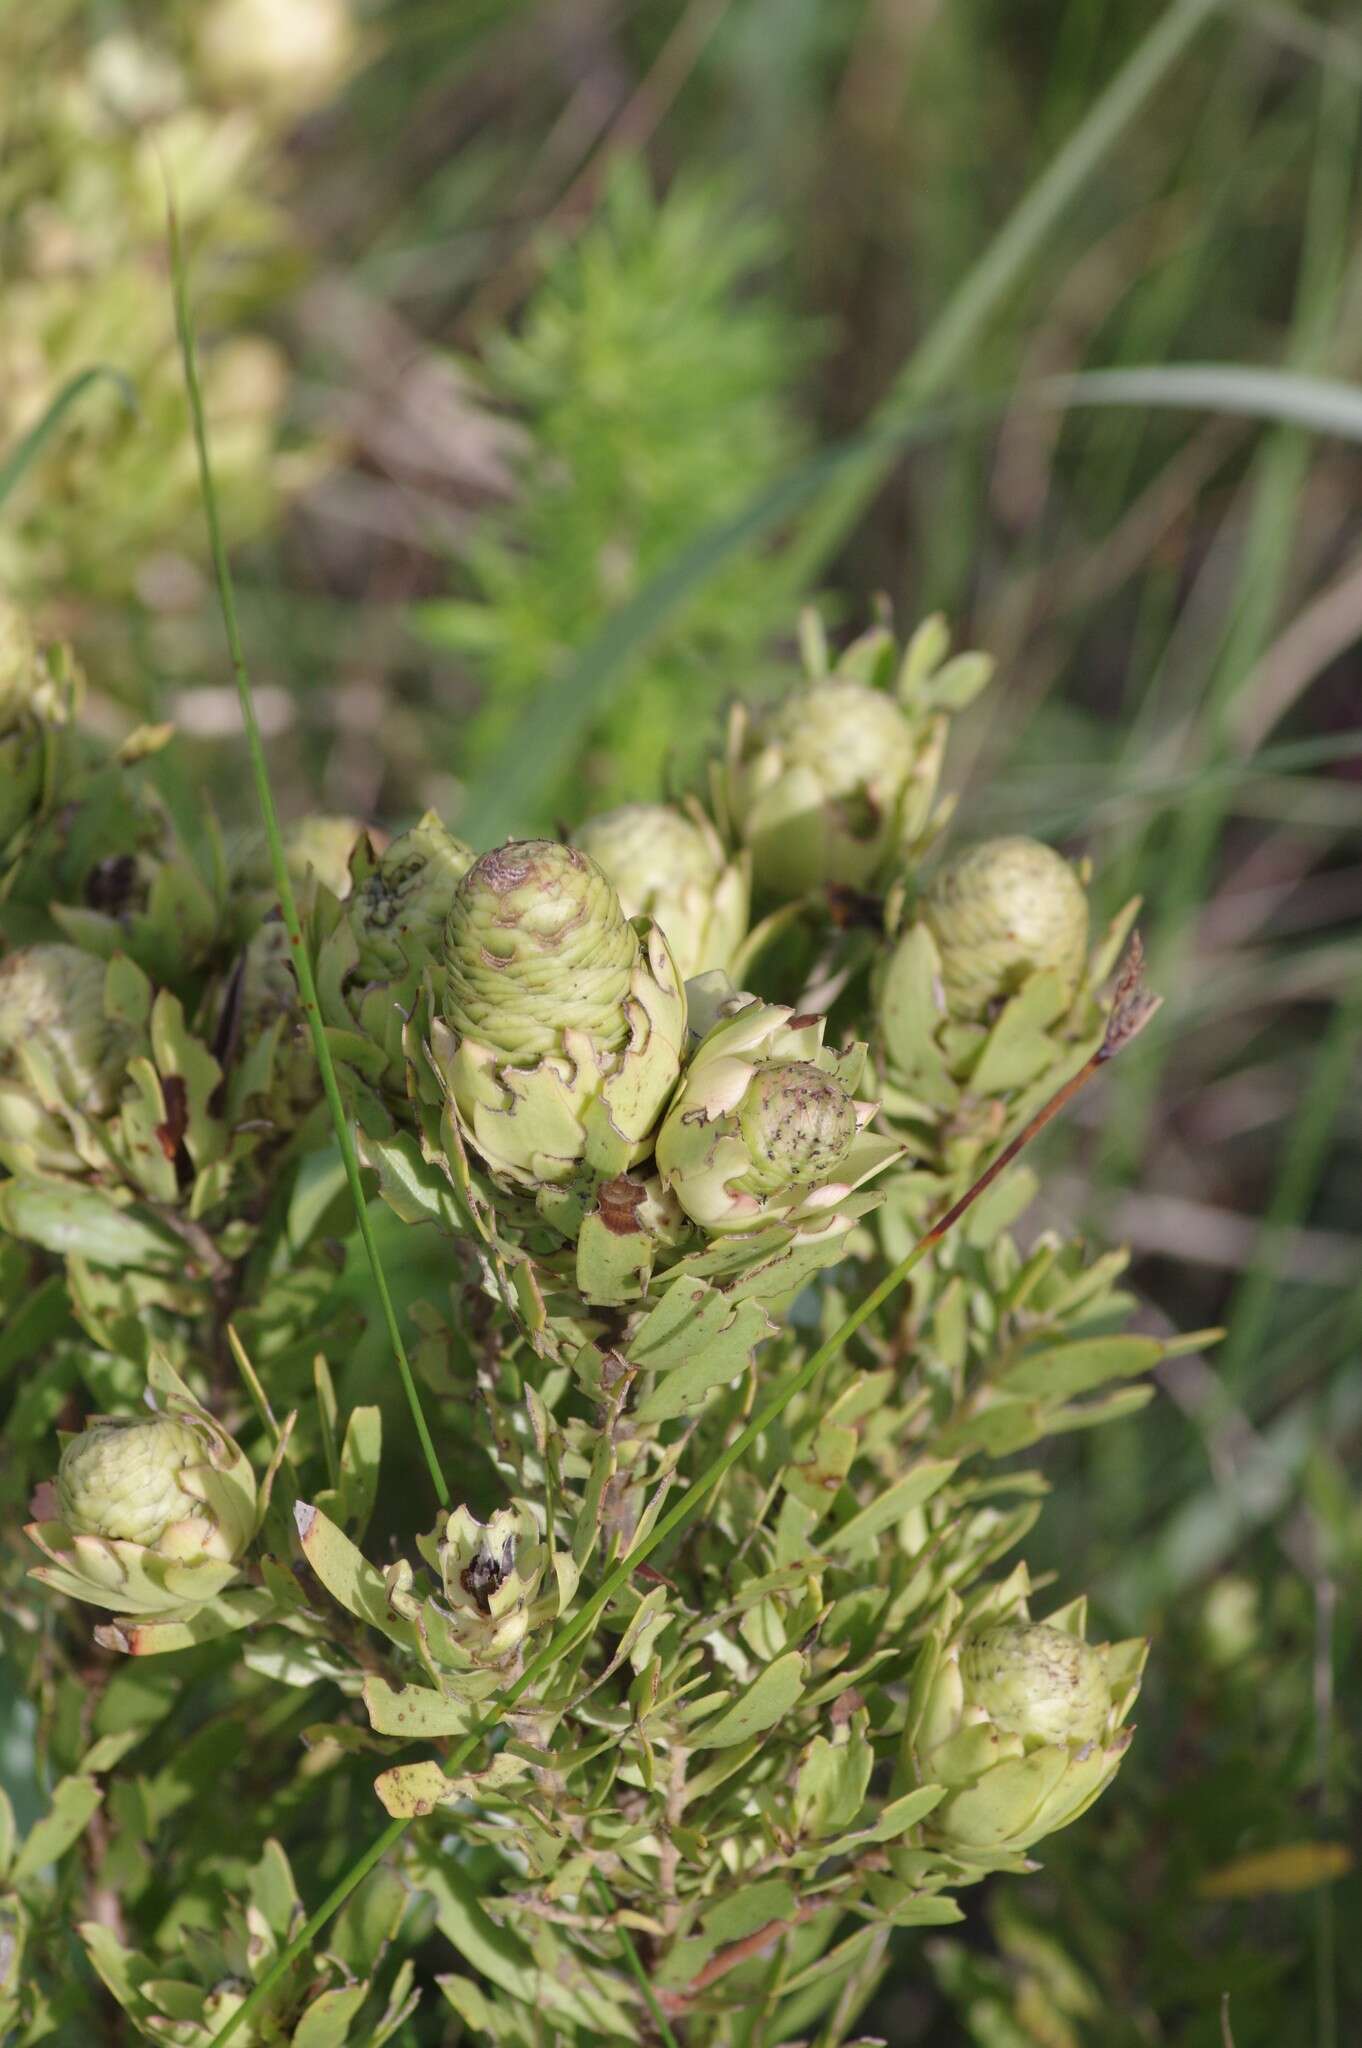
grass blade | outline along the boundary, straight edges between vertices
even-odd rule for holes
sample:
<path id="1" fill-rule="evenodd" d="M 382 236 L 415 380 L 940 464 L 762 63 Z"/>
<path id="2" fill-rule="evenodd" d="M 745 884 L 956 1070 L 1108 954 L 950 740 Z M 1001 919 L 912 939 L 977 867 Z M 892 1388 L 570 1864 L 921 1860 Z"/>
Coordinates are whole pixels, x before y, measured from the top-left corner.
<path id="1" fill-rule="evenodd" d="M 354 1142 L 321 1018 L 313 971 L 288 870 L 239 631 L 232 581 L 219 517 L 187 293 L 186 270 L 177 214 L 172 200 L 168 207 L 168 230 L 175 314 L 218 592 L 259 804 L 269 845 L 273 873 L 322 1080 L 355 1209 L 357 1223 L 397 1365 L 439 1505 L 448 1506 L 449 1495 L 422 1408 L 368 1214 Z"/>
<path id="2" fill-rule="evenodd" d="M 996 420 L 1013 411 L 1116 407 L 1208 411 L 1289 425 L 1362 443 L 1362 389 L 1339 381 L 1245 364 L 1190 364 L 1094 371 L 1041 380 L 1018 391 L 920 407 L 914 414 L 823 451 L 750 501 L 741 512 L 704 534 L 607 621 L 566 675 L 548 684 L 530 702 L 518 731 L 489 765 L 459 822 L 475 844 L 488 844 L 542 821 L 540 807 L 556 773 L 627 678 L 628 663 L 657 636 L 734 553 L 772 534 L 839 469 L 867 459 L 891 463 L 912 447 L 974 422 Z M 522 732 L 534 731 L 537 745 L 525 747 Z"/>
<path id="3" fill-rule="evenodd" d="M 71 408 L 89 388 L 102 381 L 110 381 L 119 392 L 127 409 L 135 413 L 139 407 L 135 389 L 124 373 L 108 365 L 98 364 L 72 376 L 56 395 L 40 418 L 0 461 L 0 506 L 4 502 L 36 460 Z"/>
<path id="4" fill-rule="evenodd" d="M 1097 168 L 1211 15 L 1218 10 L 1222 0 L 1174 0 L 1109 84 L 961 282 L 941 314 L 904 365 L 893 388 L 876 413 L 874 426 L 891 429 L 923 401 L 936 398 L 956 377 L 993 316 L 1065 212 L 1082 193 Z M 850 532 L 888 474 L 892 459 L 884 448 L 869 447 L 832 484 L 788 554 L 789 583 L 793 591 L 806 590 Z"/>

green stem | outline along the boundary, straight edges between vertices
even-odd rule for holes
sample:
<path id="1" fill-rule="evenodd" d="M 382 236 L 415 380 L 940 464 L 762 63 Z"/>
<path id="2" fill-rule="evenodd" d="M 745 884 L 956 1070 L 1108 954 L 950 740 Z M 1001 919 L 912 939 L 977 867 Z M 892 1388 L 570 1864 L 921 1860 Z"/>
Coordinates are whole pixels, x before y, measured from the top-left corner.
<path id="1" fill-rule="evenodd" d="M 662 2010 L 628 1930 L 621 1924 L 616 1924 L 615 1928 L 627 1965 L 639 1988 L 659 2036 L 666 2048 L 679 2048 L 679 2044 Z M 595 1880 L 607 1912 L 613 1916 L 615 1909 L 614 1901 L 604 1880 L 598 1872 Z"/>
<path id="2" fill-rule="evenodd" d="M 175 313 L 215 575 L 255 785 L 270 851 L 273 873 L 324 1090 L 335 1128 L 359 1229 L 390 1340 L 438 1502 L 447 1507 L 449 1495 L 422 1408 L 370 1222 L 358 1160 L 320 1010 L 312 964 L 290 879 L 238 625 L 233 586 L 221 527 L 187 295 L 185 261 L 174 199 L 168 199 L 168 229 Z"/>

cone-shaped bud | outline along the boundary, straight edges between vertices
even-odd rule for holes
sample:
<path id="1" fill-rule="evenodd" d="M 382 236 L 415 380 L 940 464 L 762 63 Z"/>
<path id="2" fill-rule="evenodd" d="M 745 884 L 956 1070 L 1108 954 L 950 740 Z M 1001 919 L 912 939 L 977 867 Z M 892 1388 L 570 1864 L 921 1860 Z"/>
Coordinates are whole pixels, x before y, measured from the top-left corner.
<path id="1" fill-rule="evenodd" d="M 654 1126 L 679 1073 L 685 1037 L 685 996 L 664 937 L 655 924 L 627 920 L 614 887 L 597 864 L 581 851 L 548 840 L 510 843 L 478 860 L 459 885 L 447 926 L 440 983 L 444 1015 L 432 1025 L 430 1050 L 467 1138 L 494 1171 L 531 1188 L 612 1177 L 645 1156 Z"/>
<path id="2" fill-rule="evenodd" d="M 180 1473 L 201 1461 L 201 1447 L 192 1427 L 166 1415 L 143 1418 L 112 1418 L 95 1423 L 65 1444 L 60 1461 L 56 1483 L 62 1518 L 73 1532 L 155 1546 L 171 1524 L 200 1516 L 203 1505 L 180 1486 Z M 219 1529 L 208 1538 L 215 1555 L 230 1556 L 230 1546 Z"/>
<path id="3" fill-rule="evenodd" d="M 706 971 L 730 970 L 747 931 L 750 893 L 747 859 L 728 860 L 714 827 L 698 808 L 691 813 L 671 805 L 630 804 L 587 821 L 575 834 L 575 844 L 595 860 L 614 884 L 627 916 L 648 915 L 661 926 L 683 982 Z"/>
<path id="4" fill-rule="evenodd" d="M 817 1218 L 830 1222 L 851 1192 L 901 1154 L 901 1147 L 866 1133 L 877 1105 L 855 1099 L 854 1090 L 865 1063 L 864 1045 L 839 1055 L 822 1044 L 824 1020 L 750 998 L 723 997 L 717 977 L 707 977 L 700 993 L 707 1014 L 717 1019 L 695 1049 L 656 1139 L 656 1165 L 662 1184 L 689 1217 L 712 1234 L 748 1231 L 779 1223 L 795 1225 Z"/>
<path id="5" fill-rule="evenodd" d="M 858 1131 L 857 1106 L 849 1089 L 835 1076 L 807 1060 L 772 1061 L 756 1069 L 738 1106 L 738 1124 L 752 1163 L 743 1184 L 755 1193 L 764 1195 L 829 1179 L 846 1160 Z"/>
<path id="6" fill-rule="evenodd" d="M 752 853 L 754 884 L 763 898 L 788 900 L 830 883 L 863 888 L 873 883 L 900 847 L 903 803 L 922 760 L 923 736 L 893 698 L 880 690 L 852 680 L 828 679 L 796 691 L 750 720 L 740 712 L 731 734 L 727 775 L 727 803 L 737 835 Z"/>
<path id="7" fill-rule="evenodd" d="M 396 981 L 412 966 L 420 966 L 439 950 L 458 885 L 473 863 L 473 851 L 449 832 L 435 812 L 427 812 L 414 826 L 394 839 L 351 896 L 348 919 L 358 950 L 355 972 L 363 982 Z"/>
<path id="8" fill-rule="evenodd" d="M 445 1016 L 458 1033 L 486 1045 L 507 1061 L 521 1065 L 562 1050 L 567 1032 L 581 1032 L 609 1051 L 622 1047 L 628 1034 L 625 1003 L 639 951 L 637 936 L 626 918 L 618 894 L 597 863 L 575 849 L 550 841 L 513 842 L 478 859 L 457 891 L 446 934 Z"/>
<path id="9" fill-rule="evenodd" d="M 1112 1645 L 1089 1645 L 1082 1639 L 1082 1602 L 1042 1625 L 1029 1622 L 1022 1604 L 1012 1599 L 1012 1618 L 953 1635 L 944 1623 L 921 1651 L 910 1707 L 906 1749 L 917 1781 L 945 1786 L 946 1795 L 926 1821 L 928 1836 L 965 1862 L 1014 1855 L 1078 1818 L 1109 1784 L 1132 1737 L 1123 1724 L 1138 1691 L 1147 1645 L 1138 1639 Z"/>
<path id="10" fill-rule="evenodd" d="M 187 1612 L 217 1597 L 237 1575 L 238 1562 L 252 1539 L 257 1521 L 256 1484 L 248 1462 L 224 1430 L 163 1367 L 159 1383 L 171 1393 L 163 1411 L 132 1417 L 97 1417 L 63 1446 L 54 1490 L 58 1518 L 30 1525 L 28 1533 L 49 1560 L 33 1575 L 56 1590 L 131 1617 Z"/>
<path id="11" fill-rule="evenodd" d="M 1084 969 L 1088 936 L 1088 904 L 1083 886 L 1073 868 L 1049 847 L 1028 838 L 1010 837 L 985 841 L 969 849 L 937 871 L 923 895 L 920 913 L 938 948 L 947 1005 L 958 1017 L 980 1017 L 993 1001 L 1011 994 L 1030 974 L 1051 969 L 1070 987 L 1076 987 Z"/>
<path id="12" fill-rule="evenodd" d="M 968 1641 L 960 1656 L 960 1671 L 966 1712 L 976 1709 L 1004 1733 L 1039 1742 L 1070 1743 L 1082 1747 L 1101 1736 L 1112 1701 L 1100 1652 L 1078 1637 L 1046 1624 L 1012 1624 L 983 1632 Z"/>

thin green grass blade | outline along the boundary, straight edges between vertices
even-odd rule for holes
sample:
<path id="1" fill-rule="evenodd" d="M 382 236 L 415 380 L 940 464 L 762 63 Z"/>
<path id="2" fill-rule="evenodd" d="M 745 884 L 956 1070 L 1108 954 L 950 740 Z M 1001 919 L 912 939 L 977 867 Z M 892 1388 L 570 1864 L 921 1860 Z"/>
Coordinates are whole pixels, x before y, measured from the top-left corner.
<path id="1" fill-rule="evenodd" d="M 450 1497 L 422 1408 L 368 1214 L 354 1142 L 322 1021 L 312 966 L 289 875 L 238 626 L 232 580 L 221 529 L 188 303 L 186 270 L 177 214 L 172 200 L 168 206 L 168 230 L 175 313 L 200 474 L 203 501 L 226 636 L 239 697 L 254 781 L 270 850 L 273 872 L 322 1080 L 355 1209 L 357 1223 L 405 1393 L 437 1498 L 446 1507 Z"/>
<path id="2" fill-rule="evenodd" d="M 651 2017 L 658 2037 L 666 2048 L 679 2048 L 679 2044 L 662 2010 L 628 1930 L 622 1925 L 616 1925 L 615 1930 L 630 1973 L 634 1978 Z M 614 1901 L 604 1880 L 597 1871 L 595 1880 L 607 1912 L 614 1913 Z"/>
<path id="3" fill-rule="evenodd" d="M 1276 630 L 1296 540 L 1299 506 L 1312 455 L 1308 437 L 1323 421 L 1298 418 L 1269 438 L 1258 454 L 1247 492 L 1245 531 L 1221 641 L 1208 668 L 1197 713 L 1193 749 L 1212 760 L 1232 748 L 1231 707 Z M 1362 99 L 1357 87 L 1326 72 L 1321 81 L 1305 236 L 1296 282 L 1287 376 L 1309 376 L 1325 364 L 1342 307 Z M 1150 948 L 1171 986 L 1190 970 L 1191 941 L 1223 828 L 1225 809 L 1220 790 L 1209 783 L 1179 812 L 1175 853 L 1167 866 L 1157 916 L 1151 921 Z M 1124 1178 L 1146 1141 L 1163 1065 L 1158 1056 L 1135 1065 L 1123 1078 L 1122 1112 L 1109 1126 L 1102 1167 L 1107 1180 Z"/>
<path id="4" fill-rule="evenodd" d="M 883 430 L 899 426 L 921 403 L 938 397 L 954 380 L 990 321 L 1067 210 L 1080 197 L 1100 164 L 1223 0 L 1174 0 L 1109 84 L 961 282 L 941 314 L 904 365 L 872 424 Z M 808 588 L 850 532 L 890 472 L 892 458 L 884 447 L 870 446 L 832 482 L 790 550 L 787 563 L 790 587 L 796 592 Z"/>
<path id="5" fill-rule="evenodd" d="M 56 395 L 40 418 L 0 461 L 0 506 L 5 501 L 35 462 L 70 410 L 88 389 L 102 381 L 111 382 L 119 392 L 127 409 L 134 414 L 138 409 L 136 389 L 123 373 L 110 365 L 98 364 L 72 376 Z"/>
<path id="6" fill-rule="evenodd" d="M 1289 1125 L 1283 1159 L 1258 1238 L 1253 1261 L 1235 1290 L 1226 1319 L 1229 1331 L 1218 1361 L 1221 1378 L 1232 1389 L 1240 1389 L 1248 1378 L 1257 1376 L 1254 1366 L 1271 1322 L 1274 1299 L 1282 1286 L 1275 1252 L 1286 1234 L 1307 1218 L 1337 1137 L 1340 1116 L 1351 1087 L 1362 1040 L 1362 977 L 1360 973 L 1335 1008 L 1322 1042 L 1313 1059 L 1309 1081 Z"/>
<path id="7" fill-rule="evenodd" d="M 752 500 L 741 512 L 703 535 L 606 622 L 564 677 L 546 685 L 528 705 L 522 725 L 490 763 L 460 822 L 467 836 L 483 846 L 542 821 L 540 807 L 559 765 L 581 744 L 592 723 L 626 680 L 628 664 L 681 612 L 687 602 L 737 552 L 774 532 L 841 467 L 862 461 L 870 448 L 890 463 L 910 448 L 967 425 L 1019 411 L 1119 407 L 1206 411 L 1285 424 L 1362 442 L 1362 388 L 1334 380 L 1245 365 L 1187 364 L 1094 371 L 1040 381 L 1009 394 L 993 394 L 919 409 L 913 416 L 825 450 Z M 524 731 L 537 735 L 533 749 L 523 744 Z"/>

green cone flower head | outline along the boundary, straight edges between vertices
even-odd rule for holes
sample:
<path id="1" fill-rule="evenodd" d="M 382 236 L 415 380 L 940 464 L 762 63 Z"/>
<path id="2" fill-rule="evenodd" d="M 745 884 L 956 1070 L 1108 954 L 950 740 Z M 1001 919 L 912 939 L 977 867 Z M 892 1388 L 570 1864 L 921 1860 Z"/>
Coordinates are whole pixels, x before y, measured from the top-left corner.
<path id="1" fill-rule="evenodd" d="M 411 967 L 420 967 L 439 950 L 458 884 L 473 864 L 474 852 L 452 834 L 432 810 L 390 844 L 351 896 L 348 920 L 357 946 L 356 973 L 363 982 L 396 981 Z"/>
<path id="2" fill-rule="evenodd" d="M 448 1514 L 436 1538 L 420 1539 L 421 1552 L 438 1572 L 443 1590 L 443 1621 L 461 1662 L 466 1658 L 479 1665 L 500 1667 L 517 1652 L 531 1625 L 533 1603 L 544 1572 L 544 1552 L 532 1514 L 522 1504 L 495 1511 L 483 1525 L 463 1506 Z"/>
<path id="3" fill-rule="evenodd" d="M 749 715 L 739 708 L 730 731 L 727 771 L 727 805 L 736 833 L 752 854 L 754 885 L 765 899 L 787 900 L 832 883 L 861 889 L 872 884 L 896 854 L 903 838 L 903 803 L 924 765 L 924 735 L 887 692 L 854 680 L 829 677 L 794 692 L 772 707 Z"/>
<path id="4" fill-rule="evenodd" d="M 112 1112 L 124 1082 L 132 1037 L 127 1027 L 107 1015 L 105 1002 L 106 964 L 76 947 L 53 942 L 20 949 L 0 960 L 0 1159 L 14 1172 L 78 1172 L 84 1168 L 65 1113 L 98 1118 Z"/>
<path id="5" fill-rule="evenodd" d="M 1031 1622 L 1009 1584 L 994 1591 L 1004 1612 L 988 1614 L 989 1596 L 973 1624 L 953 1629 L 948 1622 L 922 1649 L 910 1706 L 908 1748 L 917 1781 L 945 1786 L 946 1795 L 925 1822 L 929 1837 L 966 1862 L 1016 1854 L 1075 1820 L 1093 1803 L 1115 1774 L 1132 1734 L 1123 1724 L 1136 1695 L 1148 1645 L 1140 1640 L 1092 1646 L 1083 1639 L 1084 1604 L 1080 1601 L 1044 1623 Z"/>
<path id="6" fill-rule="evenodd" d="M 979 1018 L 996 999 L 1010 995 L 1029 976 L 1043 970 L 1054 970 L 1071 995 L 1083 972 L 1088 938 L 1088 905 L 1083 885 L 1071 866 L 1049 847 L 1025 837 L 1008 837 L 981 842 L 937 871 L 923 895 L 919 912 L 938 948 L 947 1003 L 953 1015 Z"/>
<path id="7" fill-rule="evenodd" d="M 749 863 L 744 855 L 728 861 L 714 826 L 698 807 L 631 803 L 590 820 L 575 835 L 575 844 L 599 864 L 617 888 L 626 916 L 647 915 L 661 926 L 683 982 L 706 971 L 730 971 L 747 932 L 750 894 Z"/>
<path id="8" fill-rule="evenodd" d="M 197 1519 L 200 1503 L 180 1486 L 180 1472 L 199 1461 L 200 1447 L 193 1429 L 171 1417 L 113 1418 L 98 1421 L 65 1444 L 55 1482 L 63 1520 L 73 1532 L 156 1546 L 170 1527 Z M 219 1554 L 225 1554 L 220 1542 L 221 1532 L 215 1532 Z"/>
<path id="9" fill-rule="evenodd" d="M 138 1416 L 92 1418 L 84 1431 L 64 1441 L 55 1486 L 56 1516 L 30 1525 L 28 1533 L 49 1561 L 31 1575 L 58 1591 L 132 1618 L 187 1613 L 215 1598 L 238 1576 L 238 1562 L 256 1532 L 257 1508 L 254 1474 L 232 1439 L 163 1366 L 157 1383 L 168 1392 L 162 1410 Z"/>
<path id="10" fill-rule="evenodd" d="M 55 733 L 69 721 L 69 704 L 38 647 L 24 612 L 0 595 L 0 849 L 39 808 L 49 774 Z"/>
<path id="11" fill-rule="evenodd" d="M 749 1231 L 775 1223 L 819 1222 L 836 1216 L 854 1190 L 902 1153 L 900 1147 L 865 1130 L 878 1106 L 854 1096 L 867 1056 L 862 1044 L 841 1055 L 822 1045 L 825 1020 L 731 993 L 722 997 L 720 977 L 704 977 L 694 992 L 698 1018 L 710 1025 L 693 1054 L 658 1135 L 655 1160 L 662 1184 L 691 1219 L 712 1235 Z"/>
<path id="12" fill-rule="evenodd" d="M 615 889 L 599 866 L 580 850 L 543 840 L 511 843 L 480 858 L 460 883 L 446 930 L 441 983 L 444 1016 L 432 1023 L 431 1052 L 466 1136 L 494 1173 L 531 1188 L 611 1178 L 645 1156 L 659 1115 L 679 1075 L 685 1038 L 686 996 L 662 932 L 647 919 L 627 920 Z"/>

